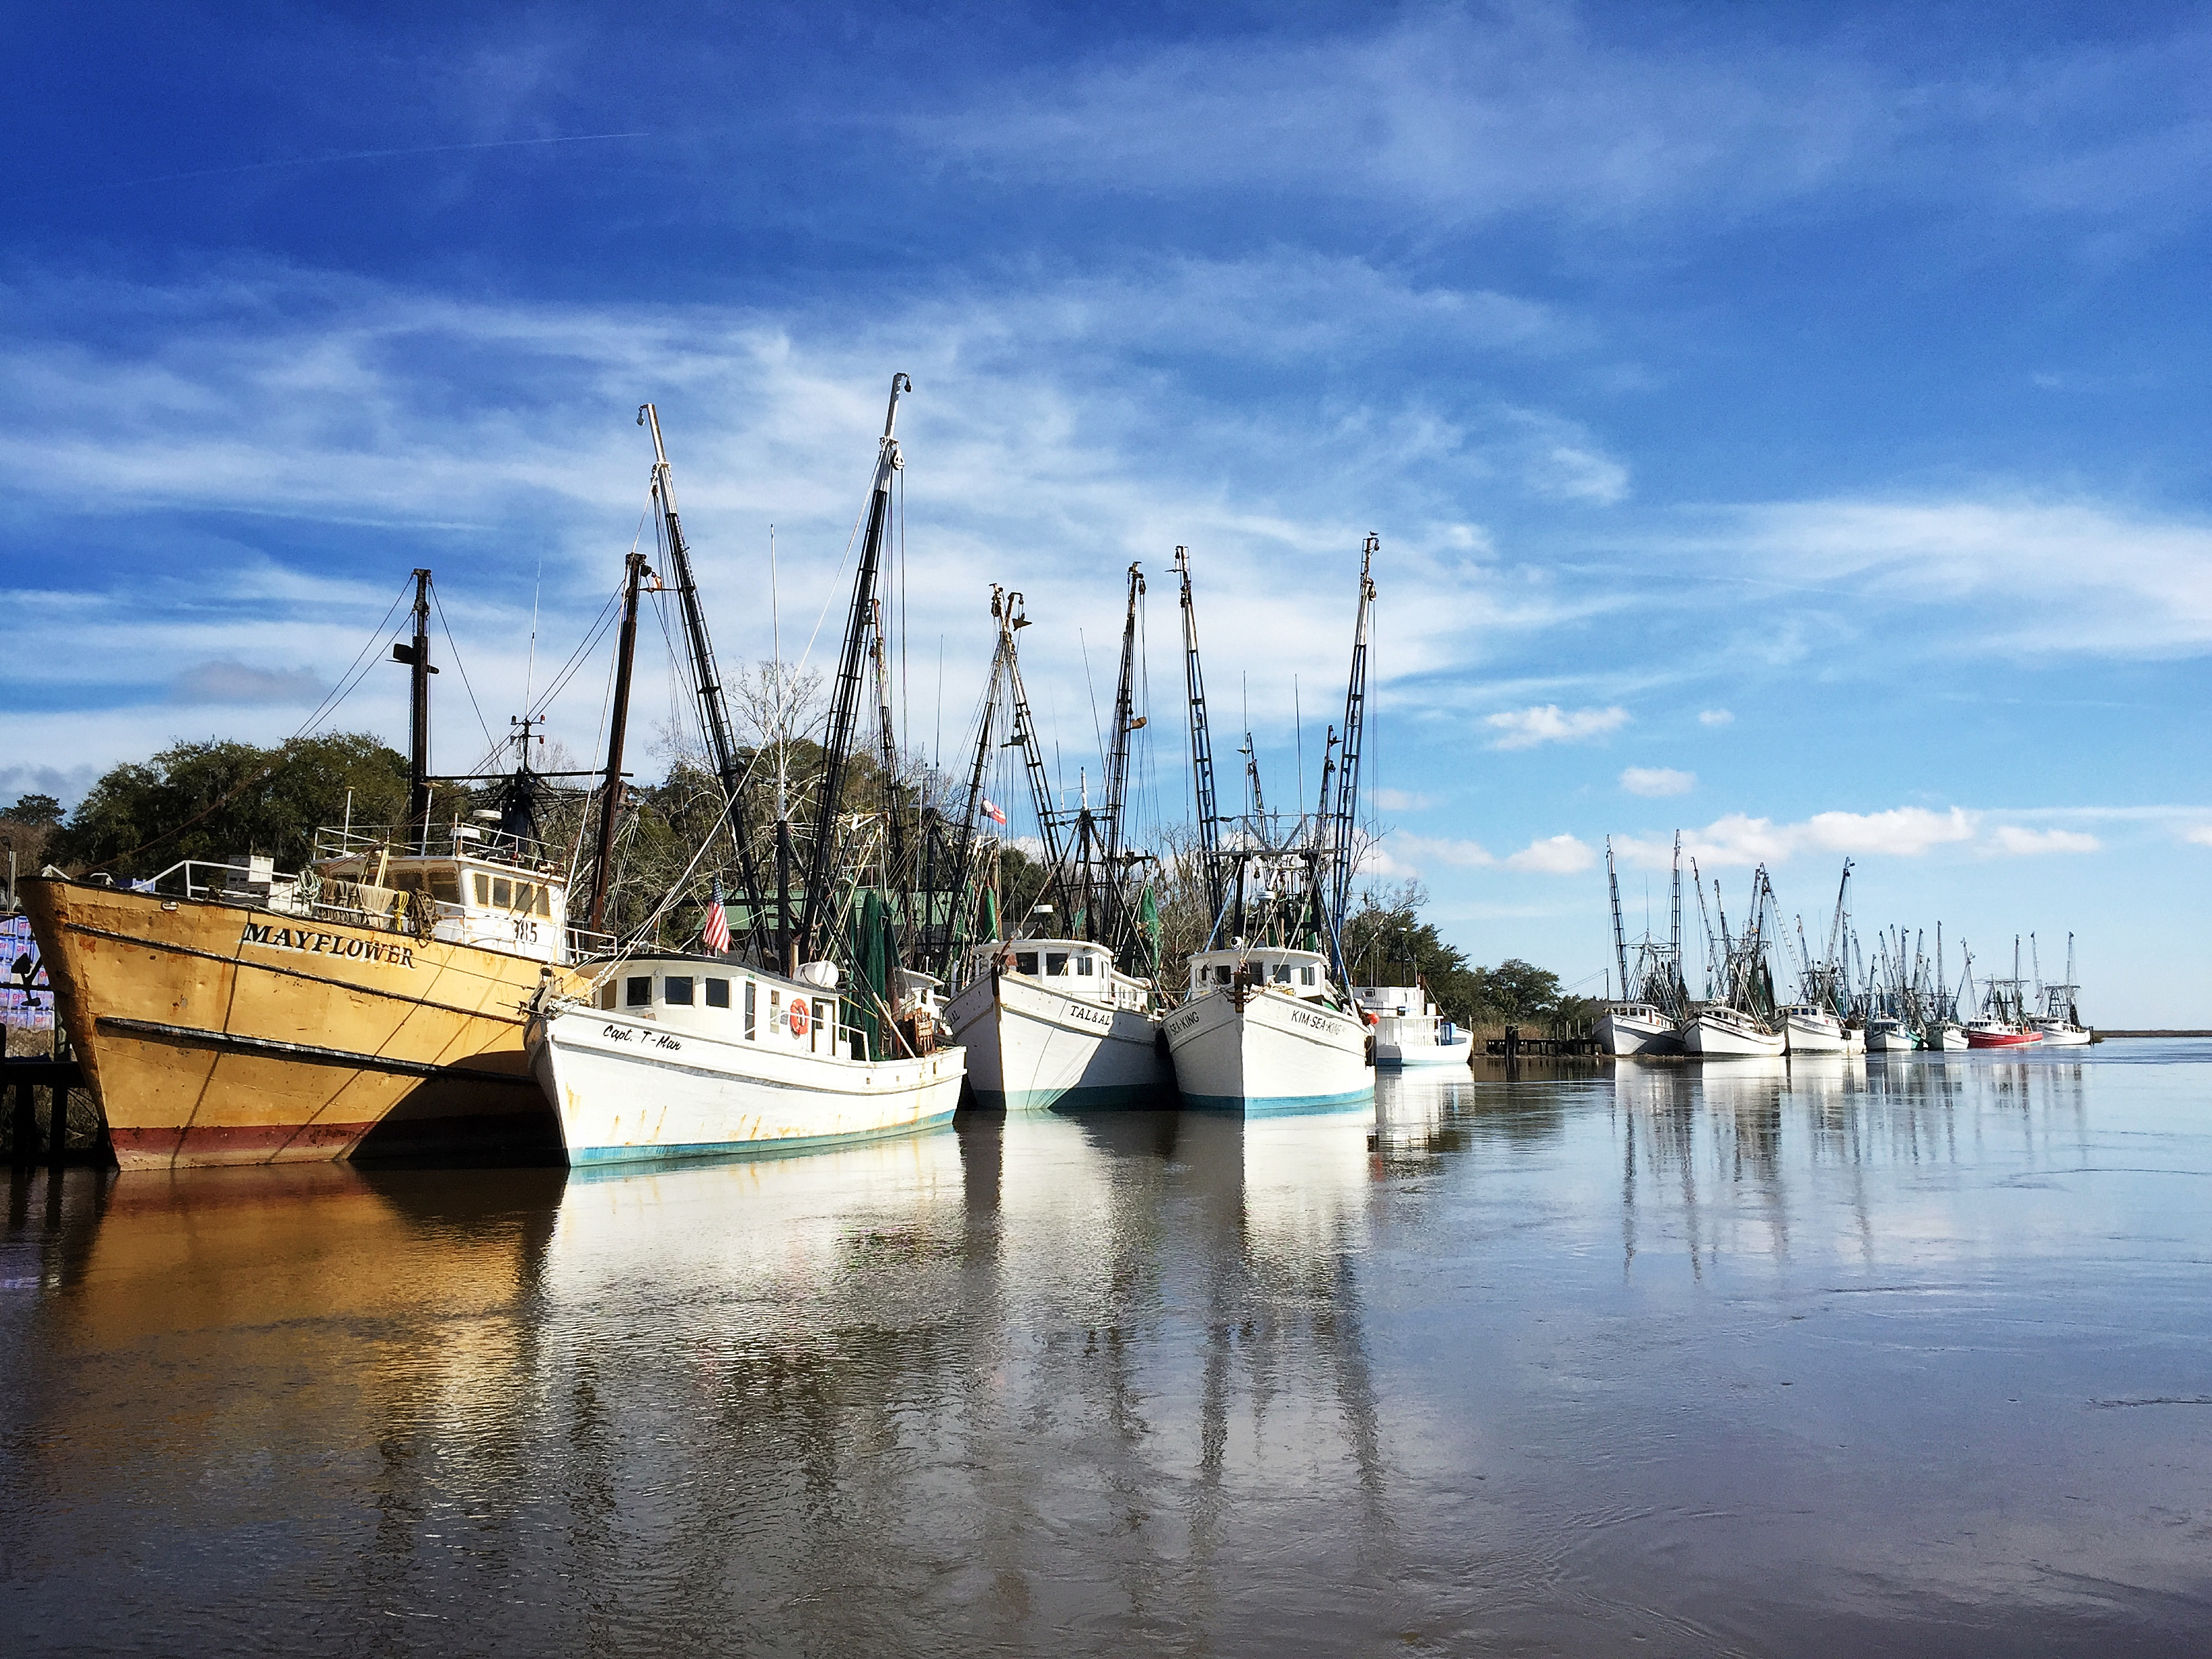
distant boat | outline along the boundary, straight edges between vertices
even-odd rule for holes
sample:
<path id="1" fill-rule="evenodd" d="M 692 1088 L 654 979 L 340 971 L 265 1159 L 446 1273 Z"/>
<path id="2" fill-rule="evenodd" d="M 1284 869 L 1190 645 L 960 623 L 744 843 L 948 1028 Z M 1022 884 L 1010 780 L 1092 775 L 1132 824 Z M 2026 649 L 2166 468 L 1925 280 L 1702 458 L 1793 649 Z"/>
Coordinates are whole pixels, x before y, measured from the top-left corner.
<path id="1" fill-rule="evenodd" d="M 1923 1030 L 1923 1046 L 1930 1051 L 1950 1052 L 1961 1052 L 1971 1047 L 1964 1029 L 1955 1020 L 1942 1019 L 1929 1024 Z"/>
<path id="2" fill-rule="evenodd" d="M 2041 1033 L 2033 1026 L 2020 1027 L 2002 1019 L 1984 1018 L 1969 1023 L 1963 1029 L 1963 1047 L 1972 1049 L 2023 1047 L 2035 1044 L 2041 1040 Z"/>
<path id="3" fill-rule="evenodd" d="M 1871 1018 L 1866 1030 L 1865 1042 L 1868 1051 L 1873 1053 L 1909 1053 L 1916 1049 L 1918 1044 L 1902 1020 L 1893 1016 L 1881 1015 Z"/>
<path id="4" fill-rule="evenodd" d="M 1595 1034 L 1601 1051 L 1617 1056 L 1678 1054 L 1684 1051 L 1683 1035 L 1656 1006 L 1645 1003 L 1614 1003 L 1607 1005 L 1596 1023 Z"/>
<path id="5" fill-rule="evenodd" d="M 1472 1056 L 1472 1036 L 1443 1016 L 1437 1005 L 1428 1000 L 1424 985 L 1407 987 L 1364 986 L 1353 988 L 1355 1003 L 1362 1014 L 1374 1021 L 1375 1065 L 1381 1069 L 1468 1065 Z"/>
<path id="6" fill-rule="evenodd" d="M 2066 981 L 2041 987 L 2045 1012 L 2033 1021 L 2045 1044 L 2053 1046 L 2084 1046 L 2094 1041 L 2094 1032 L 2079 1022 L 2076 1001 L 2079 988 L 2075 982 L 2074 935 L 2069 934 Z"/>
<path id="7" fill-rule="evenodd" d="M 1698 1010 L 1681 1031 L 1684 1049 L 1687 1054 L 1705 1058 L 1773 1058 L 1785 1054 L 1785 1037 L 1751 1015 L 1729 1006 L 1714 1006 Z"/>
<path id="8" fill-rule="evenodd" d="M 1808 1005 L 1791 1005 L 1777 1010 L 1789 1054 L 1844 1054 L 1850 1050 L 1842 1024 L 1830 1012 Z"/>

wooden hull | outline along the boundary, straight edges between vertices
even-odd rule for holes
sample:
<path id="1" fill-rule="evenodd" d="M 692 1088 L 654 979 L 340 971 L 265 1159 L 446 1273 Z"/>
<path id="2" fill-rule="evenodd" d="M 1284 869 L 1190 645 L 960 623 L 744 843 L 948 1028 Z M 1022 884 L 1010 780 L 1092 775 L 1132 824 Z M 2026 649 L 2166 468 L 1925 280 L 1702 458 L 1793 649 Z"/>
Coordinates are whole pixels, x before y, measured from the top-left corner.
<path id="1" fill-rule="evenodd" d="M 524 1006 L 538 986 L 543 963 L 483 948 L 286 916 L 237 905 L 185 900 L 57 879 L 24 882 L 23 898 L 55 989 L 57 1009 L 101 1103 L 117 1160 L 125 1168 L 465 1157 L 526 1159 L 558 1152 L 558 1133 L 526 1061 Z"/>

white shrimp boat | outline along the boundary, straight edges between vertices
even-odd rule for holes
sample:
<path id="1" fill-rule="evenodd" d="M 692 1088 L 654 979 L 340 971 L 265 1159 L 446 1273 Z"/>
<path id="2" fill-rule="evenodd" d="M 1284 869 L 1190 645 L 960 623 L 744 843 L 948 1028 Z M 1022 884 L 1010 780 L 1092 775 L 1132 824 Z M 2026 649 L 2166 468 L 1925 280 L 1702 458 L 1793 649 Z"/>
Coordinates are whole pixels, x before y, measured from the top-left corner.
<path id="1" fill-rule="evenodd" d="M 1746 1012 L 1724 1006 L 1712 1006 L 1696 1010 L 1681 1031 L 1685 1053 L 1704 1058 L 1778 1058 L 1785 1054 L 1785 1036 Z"/>
<path id="2" fill-rule="evenodd" d="M 1680 1054 L 1684 1050 L 1682 1036 L 1676 1027 L 1656 1006 L 1646 1003 L 1609 1003 L 1595 1023 L 1595 1032 L 1601 1051 L 1617 1056 Z"/>
<path id="3" fill-rule="evenodd" d="M 1177 1085 L 1185 1107 L 1255 1115 L 1352 1106 L 1372 1097 L 1375 1084 L 1365 1021 L 1338 1003 L 1325 956 L 1277 945 L 1203 951 L 1192 956 L 1189 999 L 1164 1022 Z"/>
<path id="4" fill-rule="evenodd" d="M 1902 1020 L 1893 1016 L 1876 1016 L 1870 1019 L 1865 1032 L 1866 1048 L 1872 1053 L 1911 1053 L 1918 1044 Z"/>
<path id="5" fill-rule="evenodd" d="M 594 1002 L 541 994 L 527 1036 L 532 1068 L 558 1116 L 563 1147 L 570 1165 L 805 1150 L 948 1123 L 958 1106 L 964 1055 L 958 1047 L 933 1048 L 934 1023 L 926 1008 L 910 1013 L 889 1040 L 897 1056 L 870 1060 L 830 963 L 806 963 L 798 981 L 707 957 L 672 956 L 623 959 L 604 975 Z"/>
<path id="6" fill-rule="evenodd" d="M 1106 946 L 1084 940 L 1026 938 L 988 944 L 975 953 L 970 981 L 949 1003 L 945 1012 L 955 1042 L 965 1048 L 969 1085 L 980 1107 L 1012 1111 L 1140 1108 L 1170 1103 L 1172 1085 L 1160 1049 L 1160 1021 L 1152 1013 L 1152 983 L 1120 972 Z"/>
<path id="7" fill-rule="evenodd" d="M 1851 1051 L 1843 1024 L 1828 1012 L 1809 1005 L 1792 1005 L 1778 1010 L 1788 1053 L 1792 1054 L 1844 1054 Z"/>
<path id="8" fill-rule="evenodd" d="M 1472 1058 L 1472 1034 L 1459 1029 L 1427 998 L 1425 987 L 1364 986 L 1353 988 L 1354 1001 L 1362 1014 L 1373 1020 L 1375 1065 L 1378 1070 L 1443 1066 L 1466 1067 Z"/>
<path id="9" fill-rule="evenodd" d="M 1929 1050 L 1942 1052 L 1965 1052 L 1969 1047 L 1965 1030 L 1956 1020 L 1944 1019 L 1929 1024 L 1923 1031 L 1923 1046 Z"/>
<path id="10" fill-rule="evenodd" d="M 2035 1021 L 2036 1029 L 2041 1033 L 2040 1041 L 2044 1046 L 2086 1046 L 2094 1039 L 2091 1030 L 2062 1018 L 2041 1018 Z"/>

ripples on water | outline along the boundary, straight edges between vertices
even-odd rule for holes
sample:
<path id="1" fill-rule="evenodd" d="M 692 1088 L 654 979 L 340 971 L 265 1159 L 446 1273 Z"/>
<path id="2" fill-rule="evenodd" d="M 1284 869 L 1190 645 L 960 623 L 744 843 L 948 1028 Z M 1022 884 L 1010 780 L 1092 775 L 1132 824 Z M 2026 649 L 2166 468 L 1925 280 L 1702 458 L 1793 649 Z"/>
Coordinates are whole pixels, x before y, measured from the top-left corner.
<path id="1" fill-rule="evenodd" d="M 13 1650 L 566 1653 L 2170 1653 L 2212 1648 L 2212 1048 L 2134 1042 L 2073 1057 L 1637 1066 L 1385 1081 L 1374 1112 L 1254 1122 L 1168 1115 L 969 1121 L 933 1135 L 810 1158 L 635 1173 L 264 1171 L 18 1178 L 0 1256 L 0 1632 Z"/>

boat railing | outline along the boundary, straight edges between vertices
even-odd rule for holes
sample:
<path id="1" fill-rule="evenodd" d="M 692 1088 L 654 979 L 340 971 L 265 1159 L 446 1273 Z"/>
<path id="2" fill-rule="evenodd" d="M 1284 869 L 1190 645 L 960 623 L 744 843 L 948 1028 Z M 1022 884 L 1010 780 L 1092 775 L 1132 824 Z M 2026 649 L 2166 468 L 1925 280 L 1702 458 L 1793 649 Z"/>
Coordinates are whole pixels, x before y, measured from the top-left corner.
<path id="1" fill-rule="evenodd" d="M 269 902 L 272 886 L 292 884 L 297 878 L 276 876 L 271 865 L 258 860 L 246 865 L 188 859 L 178 861 L 151 878 L 127 884 L 132 890 L 197 900 L 222 900 L 261 904 Z"/>
<path id="2" fill-rule="evenodd" d="M 463 858 L 476 861 L 507 865 L 521 871 L 543 873 L 556 867 L 552 851 L 543 842 L 505 832 L 489 825 L 457 822 L 433 836 L 434 850 L 428 856 Z M 415 851 L 413 837 L 401 828 L 359 829 L 345 826 L 323 826 L 315 832 L 311 863 L 320 865 L 336 860 L 374 858 L 382 852 L 400 859 L 426 856 Z"/>

